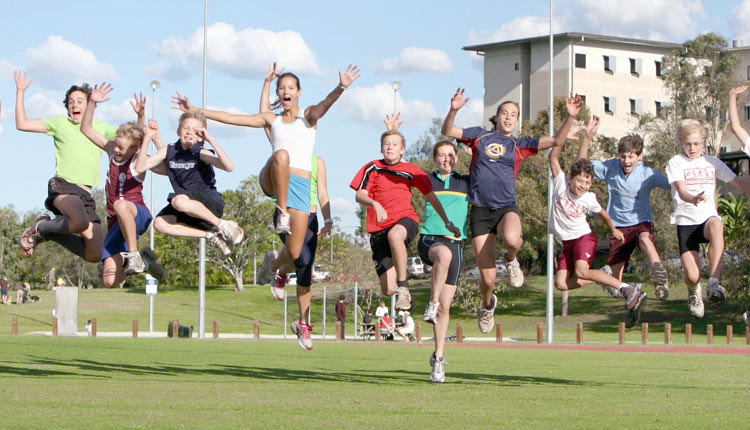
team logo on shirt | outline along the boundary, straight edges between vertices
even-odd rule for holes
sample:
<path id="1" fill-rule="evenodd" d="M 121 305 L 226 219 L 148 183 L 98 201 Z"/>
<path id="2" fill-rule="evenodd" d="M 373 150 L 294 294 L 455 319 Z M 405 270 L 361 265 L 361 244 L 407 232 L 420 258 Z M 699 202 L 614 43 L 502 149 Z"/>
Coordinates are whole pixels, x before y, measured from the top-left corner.
<path id="1" fill-rule="evenodd" d="M 493 159 L 497 159 L 503 157 L 508 149 L 504 145 L 497 143 L 491 143 L 485 146 L 485 152 L 488 157 Z"/>

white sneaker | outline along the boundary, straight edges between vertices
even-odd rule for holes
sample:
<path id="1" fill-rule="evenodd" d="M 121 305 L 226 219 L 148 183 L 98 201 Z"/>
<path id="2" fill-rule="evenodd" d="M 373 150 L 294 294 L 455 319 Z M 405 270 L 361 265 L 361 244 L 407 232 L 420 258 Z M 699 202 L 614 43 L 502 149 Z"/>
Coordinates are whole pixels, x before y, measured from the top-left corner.
<path id="1" fill-rule="evenodd" d="M 523 286 L 524 282 L 524 275 L 521 269 L 517 257 L 512 261 L 507 261 L 507 251 L 504 259 L 508 273 L 508 281 L 509 285 L 515 288 L 519 288 Z"/>
<path id="2" fill-rule="evenodd" d="M 283 211 L 279 208 L 275 230 L 277 234 L 291 234 L 290 221 L 290 216 L 288 212 Z"/>
<path id="3" fill-rule="evenodd" d="M 411 295 L 408 287 L 397 287 L 397 298 L 395 306 L 397 310 L 411 310 Z"/>
<path id="4" fill-rule="evenodd" d="M 217 227 L 221 235 L 226 241 L 229 246 L 232 247 L 237 244 L 241 243 L 244 238 L 244 232 L 238 225 L 235 221 L 221 219 L 218 224 Z"/>
<path id="5" fill-rule="evenodd" d="M 700 293 L 700 288 L 697 289 L 697 294 L 691 295 L 687 298 L 688 307 L 692 315 L 698 318 L 702 318 L 704 315 L 704 305 Z"/>
<path id="6" fill-rule="evenodd" d="M 430 301 L 424 312 L 423 321 L 433 324 L 436 324 L 437 316 L 439 308 L 439 302 L 432 302 Z"/>
<path id="7" fill-rule="evenodd" d="M 666 300 L 669 294 L 668 277 L 668 273 L 666 269 L 661 262 L 654 262 L 651 268 L 651 273 L 652 279 L 655 284 L 655 292 L 656 298 L 662 300 Z"/>
<path id="8" fill-rule="evenodd" d="M 208 231 L 206 237 L 207 241 L 212 245 L 219 249 L 220 252 L 225 256 L 231 255 L 231 250 L 228 245 L 226 241 L 217 233 L 212 231 Z"/>
<path id="9" fill-rule="evenodd" d="M 278 251 L 274 250 L 266 252 L 263 263 L 258 273 L 257 279 L 261 280 L 266 280 L 271 284 L 274 278 L 274 274 L 271 268 L 272 264 L 278 257 Z"/>
<path id="10" fill-rule="evenodd" d="M 707 287 L 707 300 L 711 303 L 723 303 L 726 299 L 726 292 L 724 288 L 720 285 L 717 279 L 713 278 L 711 280 L 715 282 L 709 281 L 709 285 Z"/>
<path id="11" fill-rule="evenodd" d="M 485 334 L 490 332 L 495 325 L 494 314 L 497 302 L 497 297 L 494 295 L 492 295 L 492 305 L 491 309 L 486 309 L 481 303 L 478 313 L 478 323 L 480 331 Z"/>
<path id="12" fill-rule="evenodd" d="M 286 298 L 286 291 L 285 287 L 287 282 L 287 276 L 284 274 L 274 273 L 274 279 L 271 283 L 270 289 L 271 293 L 277 300 L 282 301 Z"/>
<path id="13" fill-rule="evenodd" d="M 303 324 L 298 320 L 296 320 L 292 323 L 291 328 L 292 332 L 297 336 L 298 340 L 298 344 L 303 348 L 307 350 L 313 349 L 313 345 L 311 337 L 312 326 L 307 324 Z"/>
<path id="14" fill-rule="evenodd" d="M 445 371 L 444 367 L 447 363 L 443 356 L 439 359 L 435 357 L 434 351 L 429 361 L 432 367 L 431 375 L 430 373 L 432 382 L 439 383 L 443 383 L 445 380 Z"/>
<path id="15" fill-rule="evenodd" d="M 141 273 L 146 270 L 146 265 L 138 251 L 134 251 L 132 252 L 120 252 L 124 260 L 125 260 L 124 265 L 127 275 L 131 275 Z"/>

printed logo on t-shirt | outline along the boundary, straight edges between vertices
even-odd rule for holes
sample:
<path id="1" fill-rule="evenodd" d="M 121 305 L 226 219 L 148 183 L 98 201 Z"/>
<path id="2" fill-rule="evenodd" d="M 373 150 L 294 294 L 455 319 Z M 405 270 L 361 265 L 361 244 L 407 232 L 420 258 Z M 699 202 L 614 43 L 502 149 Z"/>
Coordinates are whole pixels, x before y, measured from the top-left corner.
<path id="1" fill-rule="evenodd" d="M 688 168 L 684 170 L 685 181 L 687 185 L 714 185 L 716 180 L 715 175 L 716 168 L 712 166 L 706 166 L 704 167 Z"/>
<path id="2" fill-rule="evenodd" d="M 127 175 L 123 172 L 121 172 L 118 177 L 118 195 L 121 199 L 123 195 L 125 183 L 127 179 Z"/>
<path id="3" fill-rule="evenodd" d="M 586 215 L 587 210 L 586 207 L 574 201 L 569 197 L 567 193 L 562 193 L 559 197 L 556 203 L 556 205 L 567 217 L 572 218 L 578 218 Z"/>
<path id="4" fill-rule="evenodd" d="M 587 252 L 585 252 L 586 258 L 590 258 L 591 256 L 591 254 Z"/>
<path id="5" fill-rule="evenodd" d="M 503 145 L 499 143 L 491 143 L 485 146 L 485 152 L 488 157 L 492 159 L 498 159 L 506 154 L 507 148 Z"/>
<path id="6" fill-rule="evenodd" d="M 193 162 L 182 162 L 170 161 L 169 164 L 169 168 L 172 169 L 181 169 L 186 170 L 193 169 L 197 163 Z"/>

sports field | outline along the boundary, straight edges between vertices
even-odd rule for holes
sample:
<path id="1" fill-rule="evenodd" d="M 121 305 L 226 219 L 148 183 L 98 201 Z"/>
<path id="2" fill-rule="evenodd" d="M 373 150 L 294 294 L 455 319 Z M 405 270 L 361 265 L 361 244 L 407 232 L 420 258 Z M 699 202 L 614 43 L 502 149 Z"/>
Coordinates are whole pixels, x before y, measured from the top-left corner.
<path id="1" fill-rule="evenodd" d="M 744 354 L 689 354 L 641 352 L 570 351 L 492 347 L 449 346 L 446 384 L 429 382 L 429 346 L 393 344 L 317 342 L 314 351 L 304 352 L 295 342 L 267 341 L 17 337 L 0 337 L 3 428 L 329 428 L 335 426 L 363 428 L 747 428 L 750 417 L 746 404 L 750 394 L 750 358 Z"/>
<path id="2" fill-rule="evenodd" d="M 543 289 L 533 282 L 525 288 L 500 294 L 509 305 L 497 314 L 511 340 L 499 346 L 490 336 L 486 342 L 449 343 L 446 350 L 446 384 L 430 383 L 428 359 L 432 351 L 427 326 L 423 345 L 394 342 L 333 342 L 333 317 L 328 320 L 328 341 L 316 340 L 313 351 L 303 351 L 294 340 L 180 339 L 156 338 L 54 338 L 31 333 L 50 330 L 53 293 L 41 292 L 42 302 L 27 305 L 0 307 L 0 427 L 9 428 L 325 428 L 343 425 L 347 428 L 747 428 L 750 422 L 746 399 L 750 398 L 750 346 L 745 345 L 745 327 L 738 318 L 741 306 L 730 303 L 708 309 L 704 320 L 690 319 L 678 289 L 668 302 L 653 302 L 644 317 L 652 328 L 649 346 L 641 346 L 640 326 L 628 331 L 626 347 L 617 345 L 617 323 L 622 316 L 621 303 L 609 298 L 598 288 L 583 289 L 571 298 L 571 316 L 555 317 L 556 341 L 552 349 L 534 343 L 536 323 L 544 321 Z M 211 337 L 211 320 L 220 320 L 222 333 L 252 333 L 252 321 L 261 321 L 262 333 L 281 334 L 283 322 L 279 306 L 265 288 L 253 287 L 240 295 L 220 286 L 207 292 L 207 338 Z M 130 330 L 133 318 L 139 318 L 142 332 L 148 328 L 148 301 L 142 292 L 122 290 L 80 291 L 79 324 L 81 331 L 88 318 L 97 318 L 99 332 Z M 163 332 L 172 317 L 195 325 L 197 301 L 195 290 L 163 290 L 157 295 L 156 330 Z M 457 313 L 468 337 L 478 335 L 474 316 Z M 693 349 L 684 350 L 684 322 L 694 323 Z M 673 321 L 673 345 L 663 346 L 663 321 Z M 584 321 L 586 344 L 575 346 L 575 322 Z M 705 325 L 715 324 L 715 346 L 706 346 Z M 725 325 L 735 324 L 733 346 L 726 347 Z M 11 316 L 18 317 L 20 336 L 10 336 Z M 415 287 L 418 300 L 426 292 Z M 292 315 L 297 302 L 289 301 Z M 313 333 L 322 333 L 319 321 Z M 319 303 L 312 311 L 320 315 Z"/>

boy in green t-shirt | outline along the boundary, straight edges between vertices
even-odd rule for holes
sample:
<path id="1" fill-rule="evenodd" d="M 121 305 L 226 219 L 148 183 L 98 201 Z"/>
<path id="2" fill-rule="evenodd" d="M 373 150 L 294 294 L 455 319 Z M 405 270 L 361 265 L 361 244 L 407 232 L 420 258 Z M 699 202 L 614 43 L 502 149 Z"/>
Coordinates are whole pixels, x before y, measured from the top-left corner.
<path id="1" fill-rule="evenodd" d="M 91 142 L 79 129 L 92 89 L 88 84 L 70 86 L 63 102 L 67 109 L 68 117 L 60 116 L 47 119 L 28 119 L 24 102 L 25 92 L 32 82 L 18 69 L 14 74 L 17 87 L 15 116 L 17 130 L 44 133 L 54 137 L 56 165 L 56 175 L 48 182 L 48 196 L 45 202 L 45 207 L 57 216 L 53 220 L 46 214 L 38 218 L 34 224 L 23 233 L 21 240 L 21 248 L 28 257 L 32 255 L 36 245 L 45 240 L 52 240 L 89 262 L 100 262 L 103 238 L 100 220 L 96 213 L 96 205 L 91 193 L 92 188 L 100 184 L 100 166 L 102 150 Z M 145 115 L 145 99 L 141 96 L 131 103 L 138 117 L 138 126 L 142 128 Z M 115 139 L 115 130 L 112 126 L 96 120 L 93 127 L 108 139 Z"/>

